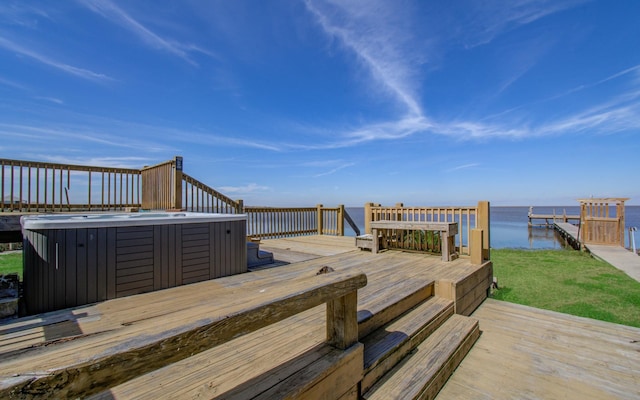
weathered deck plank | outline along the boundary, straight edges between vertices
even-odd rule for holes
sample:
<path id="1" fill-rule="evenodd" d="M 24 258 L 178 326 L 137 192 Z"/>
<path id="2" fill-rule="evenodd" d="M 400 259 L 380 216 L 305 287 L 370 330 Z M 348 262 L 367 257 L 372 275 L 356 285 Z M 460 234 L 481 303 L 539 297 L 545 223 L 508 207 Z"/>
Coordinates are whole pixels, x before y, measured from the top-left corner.
<path id="1" fill-rule="evenodd" d="M 583 318 L 489 299 L 472 315 L 479 320 L 483 334 L 438 396 L 438 400 L 457 399 L 546 398 L 581 399 L 640 399 L 640 329 Z"/>

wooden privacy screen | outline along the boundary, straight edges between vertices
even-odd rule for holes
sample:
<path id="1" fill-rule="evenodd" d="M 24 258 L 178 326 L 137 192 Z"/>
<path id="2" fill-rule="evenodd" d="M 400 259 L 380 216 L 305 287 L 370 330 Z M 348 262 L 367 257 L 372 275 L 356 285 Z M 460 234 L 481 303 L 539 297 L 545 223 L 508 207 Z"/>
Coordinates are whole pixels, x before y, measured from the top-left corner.
<path id="1" fill-rule="evenodd" d="M 585 244 L 596 244 L 624 246 L 625 214 L 624 202 L 630 199 L 626 198 L 591 198 L 589 199 L 579 199 L 581 211 L 581 228 L 579 232 L 580 238 Z"/>

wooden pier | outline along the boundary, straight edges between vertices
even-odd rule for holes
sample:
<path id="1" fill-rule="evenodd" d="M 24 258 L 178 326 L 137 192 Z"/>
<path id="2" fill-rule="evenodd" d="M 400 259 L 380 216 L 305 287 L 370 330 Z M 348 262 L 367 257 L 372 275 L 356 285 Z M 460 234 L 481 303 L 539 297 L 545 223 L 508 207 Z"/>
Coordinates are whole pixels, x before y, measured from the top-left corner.
<path id="1" fill-rule="evenodd" d="M 553 228 L 555 222 L 569 223 L 572 221 L 579 224 L 580 219 L 580 215 L 567 215 L 565 210 L 563 210 L 563 214 L 560 215 L 555 213 L 555 208 L 553 214 L 537 214 L 533 213 L 533 207 L 530 207 L 528 214 L 528 227 L 540 227 Z"/>
<path id="2" fill-rule="evenodd" d="M 584 247 L 580 239 L 580 234 L 579 227 L 575 225 L 568 223 L 558 222 L 553 223 L 553 227 L 571 247 L 577 250 L 580 250 Z"/>

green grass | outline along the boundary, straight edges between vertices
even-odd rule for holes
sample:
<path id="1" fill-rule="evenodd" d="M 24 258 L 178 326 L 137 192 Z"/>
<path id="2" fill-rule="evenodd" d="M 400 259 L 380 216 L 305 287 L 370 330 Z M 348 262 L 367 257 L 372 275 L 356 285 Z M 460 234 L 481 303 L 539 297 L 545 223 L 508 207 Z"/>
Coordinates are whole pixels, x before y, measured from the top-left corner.
<path id="1" fill-rule="evenodd" d="M 14 253 L 4 254 L 0 253 L 0 275 L 5 274 L 14 273 L 18 273 L 21 281 L 23 275 L 22 252 L 18 253 Z"/>
<path id="2" fill-rule="evenodd" d="M 492 249 L 491 256 L 494 266 L 494 276 L 498 278 L 500 290 L 494 290 L 492 297 L 496 299 L 569 314 L 632 326 L 640 327 L 640 284 L 636 281 L 609 264 L 595 259 L 584 253 L 571 250 L 534 250 Z"/>

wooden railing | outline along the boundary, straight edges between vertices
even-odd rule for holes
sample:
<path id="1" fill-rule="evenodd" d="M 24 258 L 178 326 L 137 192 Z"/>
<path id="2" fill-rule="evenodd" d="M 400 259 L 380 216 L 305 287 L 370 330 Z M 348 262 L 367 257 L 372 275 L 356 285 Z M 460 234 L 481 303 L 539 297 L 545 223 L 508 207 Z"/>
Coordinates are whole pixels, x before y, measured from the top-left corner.
<path id="1" fill-rule="evenodd" d="M 79 309 L 78 314 L 43 314 L 44 318 L 8 326 L 10 334 L 16 337 L 14 355 L 0 357 L 0 370 L 16 372 L 12 374 L 0 374 L 0 398 L 30 398 L 42 396 L 53 398 L 84 398 L 105 390 L 98 398 L 116 398 L 109 390 L 162 367 L 173 368 L 177 362 L 325 303 L 326 344 L 336 349 L 343 358 L 351 355 L 354 365 L 349 364 L 341 374 L 347 376 L 340 380 L 344 391 L 356 385 L 363 375 L 362 367 L 363 345 L 358 342 L 357 291 L 367 285 L 367 277 L 362 272 L 335 272 L 328 274 L 314 275 L 285 282 L 280 279 L 264 279 L 256 284 L 243 285 L 243 281 L 236 276 L 226 278 L 225 284 L 218 284 L 213 281 L 202 289 L 214 301 L 196 302 L 189 308 L 179 302 L 167 307 L 168 311 L 148 307 L 158 302 L 152 293 L 109 301 Z M 48 340 L 42 332 L 54 325 L 57 318 L 72 327 L 58 329 L 56 333 L 58 340 Z M 78 341 L 79 323 L 93 334 L 87 334 Z M 44 363 L 49 367 L 45 374 L 33 368 Z M 151 315 L 134 314 L 136 310 L 145 309 L 145 304 Z M 62 350 L 65 355 L 73 352 L 73 357 L 56 357 Z M 165 290 L 168 298 L 172 297 L 171 288 Z M 44 341 L 33 346 L 34 339 Z M 114 301 L 120 306 L 108 307 Z M 103 316 L 99 318 L 92 317 L 91 313 Z M 62 348 L 71 345 L 71 350 Z"/>
<path id="2" fill-rule="evenodd" d="M 276 207 L 244 207 L 244 212 L 247 216 L 247 236 L 259 238 L 276 238 L 307 235 L 329 235 L 344 236 L 344 220 L 353 222 L 346 212 L 344 205 L 332 208 L 319 204 L 315 207 L 280 208 Z M 355 232 L 359 231 L 356 225 L 351 225 Z"/>
<path id="3" fill-rule="evenodd" d="M 141 181 L 140 171 L 135 169 L 86 166 L 4 159 L 0 159 L 0 169 L 1 179 L 0 198 L 3 204 L 0 211 L 19 212 L 89 211 L 123 210 L 128 207 L 140 207 Z"/>
<path id="4" fill-rule="evenodd" d="M 142 168 L 143 188 L 142 208 L 146 209 L 177 210 L 184 210 L 196 212 L 217 213 L 241 213 L 243 209 L 243 204 L 241 200 L 237 201 L 231 199 L 203 183 L 183 172 L 183 160 L 181 156 L 150 167 Z"/>
<path id="5" fill-rule="evenodd" d="M 183 198 L 182 207 L 188 211 L 210 213 L 215 213 L 236 214 L 243 213 L 244 207 L 242 200 L 233 200 L 212 188 L 182 172 L 182 188 Z"/>
<path id="6" fill-rule="evenodd" d="M 580 199 L 581 215 L 580 214 L 581 226 L 579 233 L 581 241 L 586 244 L 593 244 L 614 245 L 624 247 L 625 219 L 625 208 L 624 203 L 629 198 L 591 198 L 589 199 Z"/>
<path id="7" fill-rule="evenodd" d="M 404 221 L 427 222 L 458 222 L 458 233 L 455 244 L 458 254 L 481 258 L 481 260 L 488 260 L 490 256 L 489 202 L 481 201 L 474 207 L 405 207 L 401 202 L 392 207 L 384 207 L 378 204 L 371 203 L 365 204 L 365 232 L 371 234 L 371 221 Z M 415 239 L 403 242 L 415 247 Z M 436 250 L 440 251 L 439 242 L 437 250 L 431 242 L 430 251 Z M 477 252 L 477 256 L 473 254 L 474 245 Z M 401 240 L 397 246 L 404 246 Z"/>

